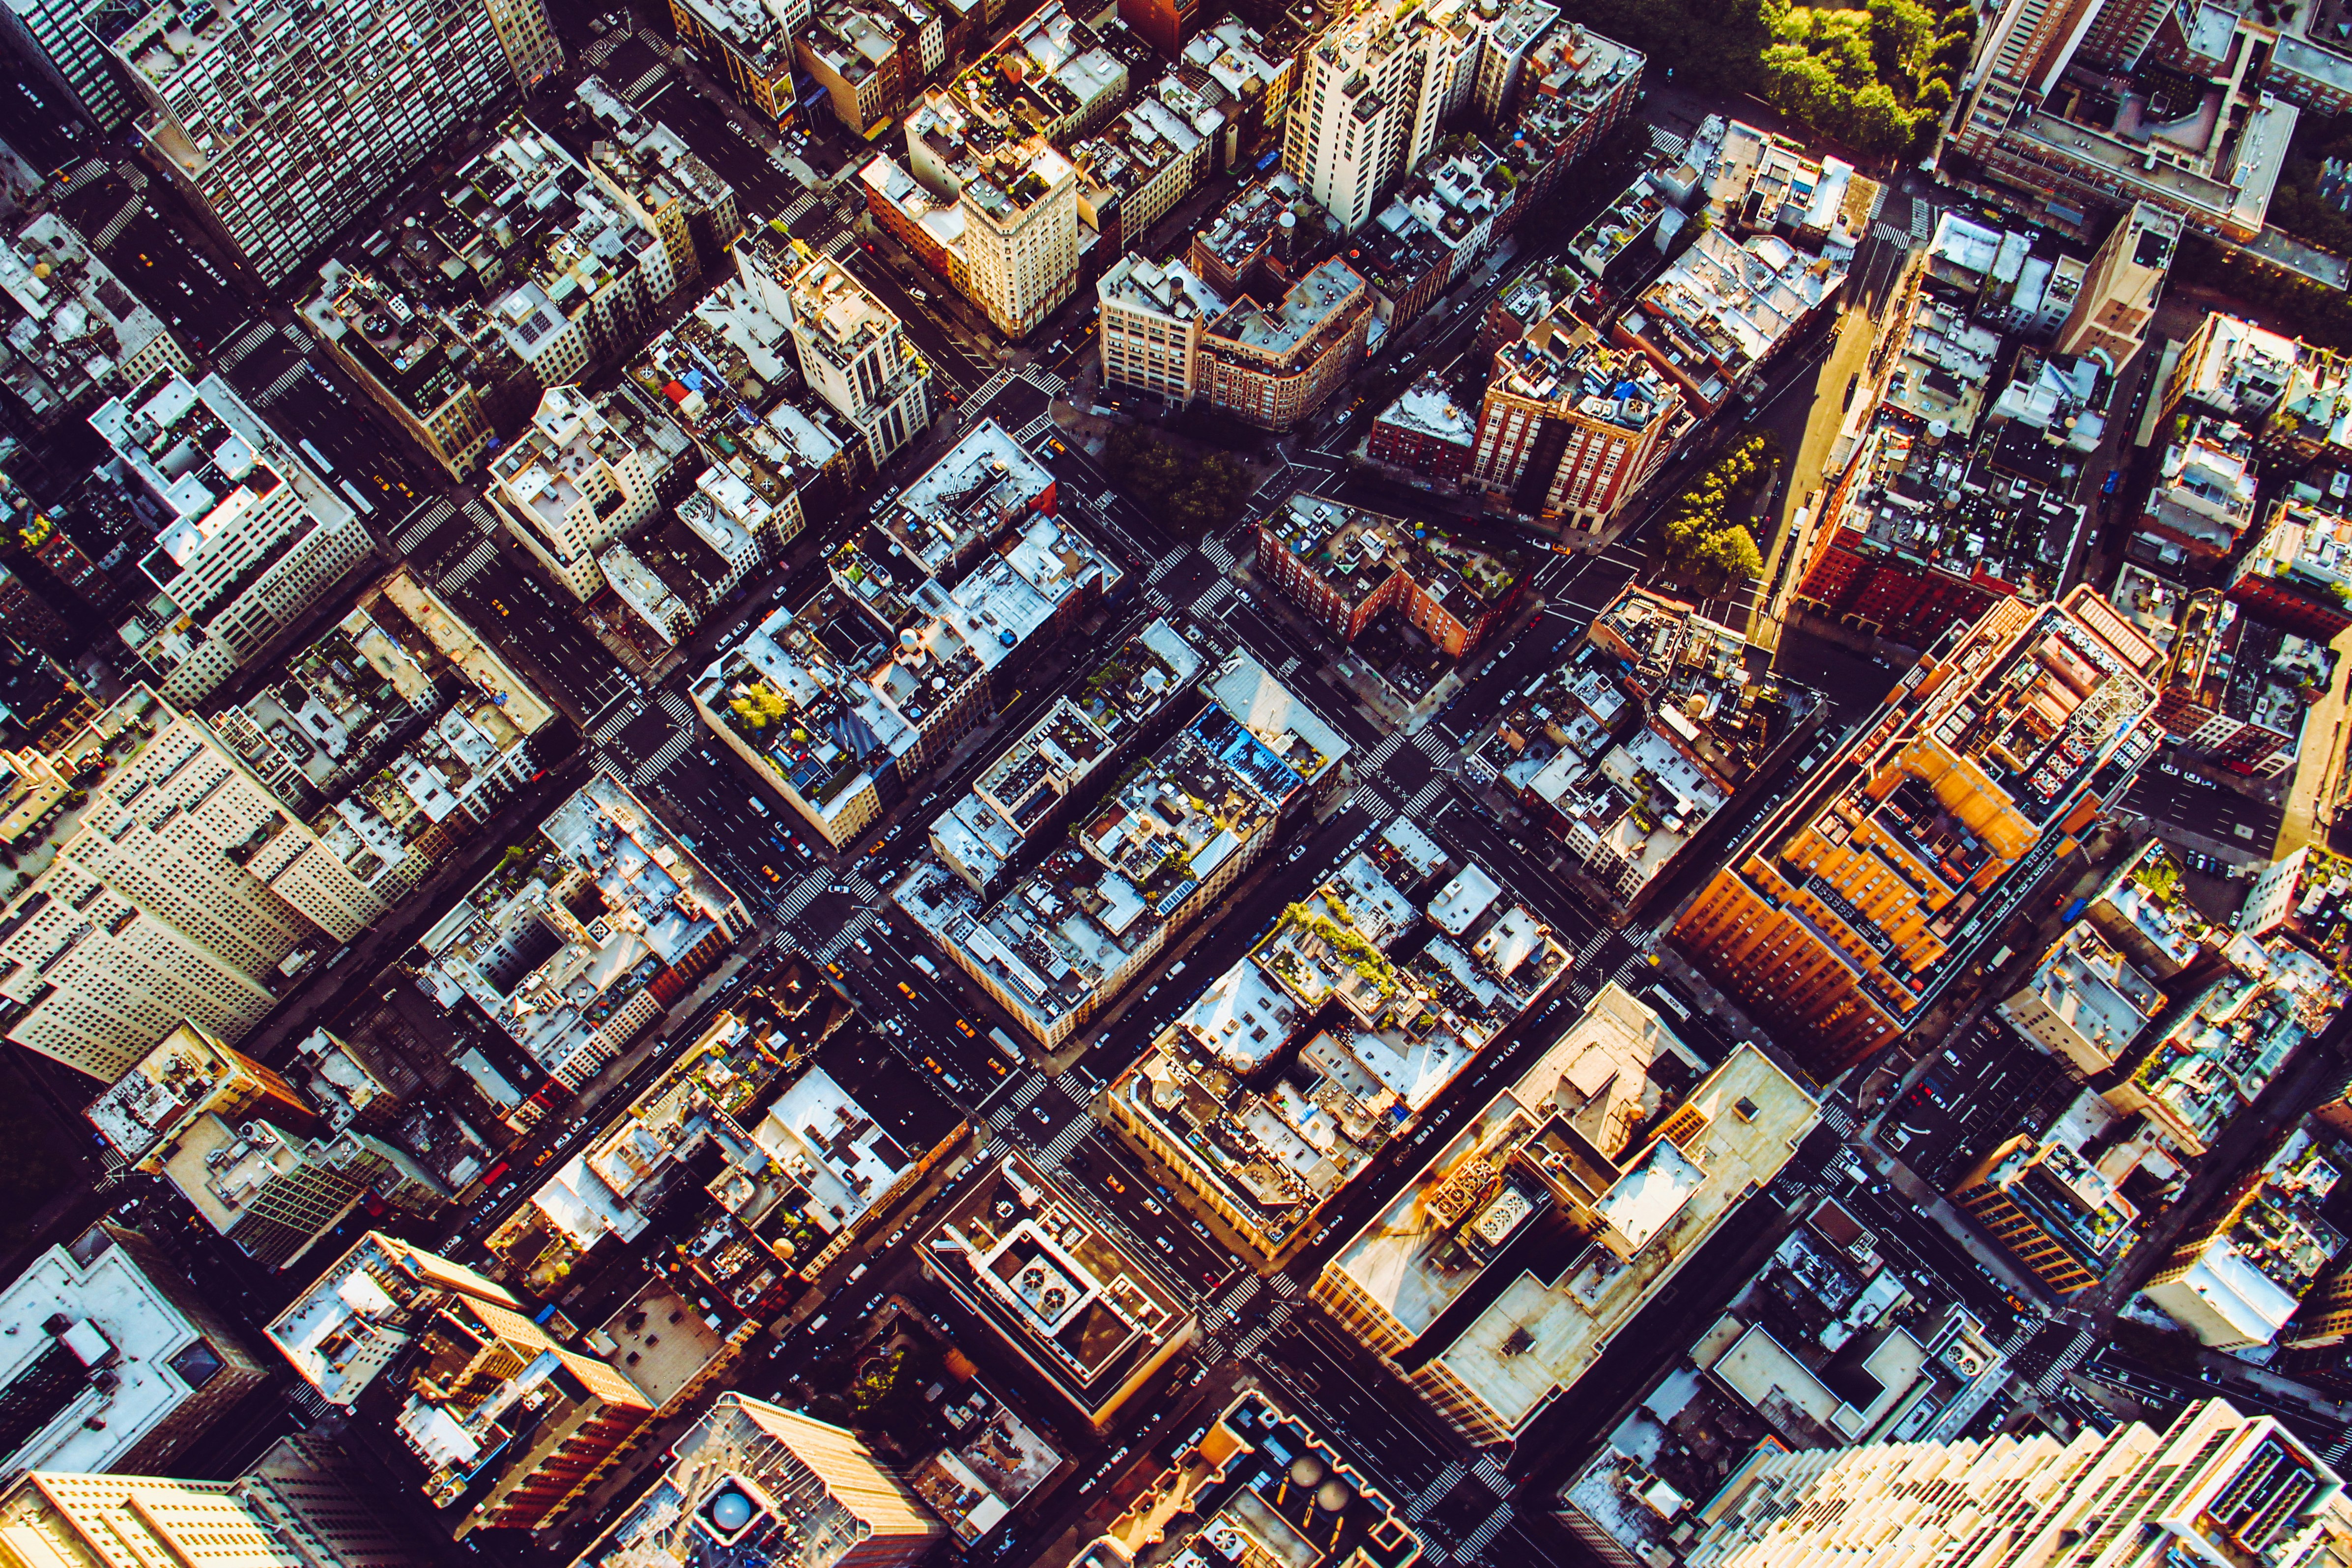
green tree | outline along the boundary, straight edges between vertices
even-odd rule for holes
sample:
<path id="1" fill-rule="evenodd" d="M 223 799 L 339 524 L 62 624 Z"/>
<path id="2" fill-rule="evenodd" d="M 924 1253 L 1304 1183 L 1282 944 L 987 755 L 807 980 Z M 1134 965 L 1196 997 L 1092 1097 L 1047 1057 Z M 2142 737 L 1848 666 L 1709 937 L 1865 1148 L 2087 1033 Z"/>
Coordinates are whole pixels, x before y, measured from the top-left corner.
<path id="1" fill-rule="evenodd" d="M 1885 156 L 1898 152 L 1911 141 L 1912 119 L 1901 106 L 1891 89 L 1883 83 L 1874 83 L 1854 94 L 1848 110 L 1846 138 L 1860 151 Z"/>

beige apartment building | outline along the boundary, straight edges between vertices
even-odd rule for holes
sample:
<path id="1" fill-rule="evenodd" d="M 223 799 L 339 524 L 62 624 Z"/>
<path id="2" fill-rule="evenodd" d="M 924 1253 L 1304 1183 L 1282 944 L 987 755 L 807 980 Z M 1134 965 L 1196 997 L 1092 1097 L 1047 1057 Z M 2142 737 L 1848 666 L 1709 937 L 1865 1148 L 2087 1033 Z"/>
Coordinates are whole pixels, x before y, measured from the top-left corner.
<path id="1" fill-rule="evenodd" d="M 597 554 L 654 514 L 658 499 L 656 476 L 665 466 L 606 419 L 596 402 L 576 386 L 557 386 L 546 391 L 530 426 L 493 462 L 488 497 L 512 532 L 575 597 L 584 601 L 604 587 Z"/>
<path id="2" fill-rule="evenodd" d="M 6 1038 L 103 1080 L 111 1081 L 185 1019 L 233 1043 L 270 1010 L 285 984 L 324 950 L 352 940 L 389 914 L 391 904 L 352 876 L 308 826 L 295 820 L 209 727 L 139 685 L 118 699 L 50 758 L 58 774 L 88 779 L 85 800 L 64 800 L 17 843 L 0 948 L 0 996 L 17 1005 Z"/>
<path id="3" fill-rule="evenodd" d="M 175 5 L 93 6 L 88 22 L 147 105 L 138 131 L 152 160 L 266 285 L 277 285 L 452 135 L 503 99 L 549 78 L 562 64 L 562 49 L 539 0 L 397 0 L 390 6 L 335 0 L 295 11 L 240 0 L 196 10 Z"/>

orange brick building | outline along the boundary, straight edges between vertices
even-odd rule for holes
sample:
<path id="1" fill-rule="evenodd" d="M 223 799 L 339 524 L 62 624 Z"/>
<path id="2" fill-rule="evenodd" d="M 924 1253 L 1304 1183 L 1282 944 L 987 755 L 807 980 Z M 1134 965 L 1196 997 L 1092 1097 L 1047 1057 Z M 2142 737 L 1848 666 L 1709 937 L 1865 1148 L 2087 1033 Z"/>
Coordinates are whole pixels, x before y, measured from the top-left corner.
<path id="1" fill-rule="evenodd" d="M 2109 804 L 2119 798 L 2161 735 L 2153 720 L 2160 653 L 2092 590 L 2080 586 L 2057 605 L 2000 601 L 1967 630 L 1954 629 L 1905 679 L 1872 725 L 1784 804 L 1711 880 L 1675 928 L 1676 940 L 1727 993 L 1777 1031 L 1823 1081 L 1872 1055 L 1923 1013 Z"/>

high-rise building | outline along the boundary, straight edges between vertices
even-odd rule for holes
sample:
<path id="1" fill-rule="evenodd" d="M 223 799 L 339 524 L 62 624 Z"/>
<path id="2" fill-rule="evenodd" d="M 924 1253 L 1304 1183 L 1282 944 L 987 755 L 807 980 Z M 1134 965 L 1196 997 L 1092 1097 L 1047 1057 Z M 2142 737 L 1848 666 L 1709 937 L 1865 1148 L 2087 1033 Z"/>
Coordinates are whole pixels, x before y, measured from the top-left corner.
<path id="1" fill-rule="evenodd" d="M 2085 585 L 2053 605 L 2001 600 L 1968 630 L 1954 629 L 1906 676 L 1874 720 L 1769 818 L 1706 885 L 1675 927 L 1675 939 L 1723 988 L 1802 1051 L 1810 1070 L 1826 1079 L 1874 1052 L 1925 1011 L 2110 803 L 2119 799 L 2161 735 L 2153 719 L 2161 653 Z"/>
<path id="2" fill-rule="evenodd" d="M 432 1558 L 417 1551 L 365 1500 L 366 1484 L 338 1448 L 307 1433 L 281 1438 L 243 1476 L 229 1481 L 189 1480 L 143 1475 L 100 1475 L 39 1470 L 20 1477 L 0 1498 L 0 1554 L 15 1568 L 82 1568 L 90 1563 L 205 1563 L 209 1568 L 425 1568 Z"/>
<path id="3" fill-rule="evenodd" d="M 1519 340 L 1498 350 L 1480 409 L 1470 480 L 1524 516 L 1559 520 L 1564 526 L 1591 533 L 1605 528 L 1672 452 L 1692 422 L 1680 389 L 1637 351 L 1606 343 L 1563 303 Z"/>
<path id="4" fill-rule="evenodd" d="M 587 165 L 598 186 L 642 226 L 661 237 L 674 290 L 688 289 L 708 273 L 720 270 L 742 224 L 734 188 L 690 149 L 682 138 L 664 123 L 648 119 L 596 77 L 583 78 L 574 97 L 602 133 L 591 150 Z"/>
<path id="5" fill-rule="evenodd" d="M 513 533 L 569 591 L 584 601 L 605 587 L 597 554 L 655 514 L 660 499 L 656 470 L 667 466 L 606 418 L 597 401 L 570 384 L 547 390 L 529 427 L 493 461 L 487 497 Z"/>
<path id="6" fill-rule="evenodd" d="M 2339 1479 L 2300 1438 L 2269 1416 L 2245 1416 L 2221 1400 L 2185 1407 L 2161 1433 L 2136 1421 L 2103 1431 L 2087 1425 L 2069 1442 L 2046 1435 L 1797 1450 L 1763 1443 L 1690 1521 L 1699 1532 L 1681 1555 L 1686 1568 L 1787 1568 L 1829 1561 L 1868 1563 L 1874 1568 L 1935 1568 L 1983 1561 L 1996 1534 L 1999 1562 L 2019 1568 L 2084 1563 L 2114 1567 L 2188 1559 L 2281 1568 L 2308 1563 L 2341 1490 Z"/>
<path id="7" fill-rule="evenodd" d="M 1743 1043 L 1709 1073 L 1659 1014 L 1612 980 L 1547 1049 L 1445 1143 L 1327 1261 L 1310 1292 L 1357 1339 L 1380 1354 L 1462 1432 L 1482 1445 L 1512 1441 L 1591 1369 L 1605 1349 L 1758 1189 L 1770 1185 L 1820 1118 L 1817 1102 L 1753 1045 Z"/>
<path id="8" fill-rule="evenodd" d="M 877 470 L 916 441 L 930 425 L 934 411 L 930 368 L 912 345 L 898 318 L 836 261 L 810 250 L 799 240 L 783 242 L 764 232 L 745 240 L 737 251 L 741 277 L 749 289 L 775 315 L 789 321 L 799 365 L 810 389 L 855 424 L 864 436 L 863 466 Z"/>
<path id="9" fill-rule="evenodd" d="M 670 1468 L 636 1505 L 607 1529 L 577 1560 L 576 1568 L 685 1568 L 716 1562 L 764 1563 L 798 1568 L 898 1568 L 923 1556 L 946 1530 L 902 1479 L 851 1432 L 730 1389 L 720 1394 L 710 1411 L 672 1446 Z"/>
<path id="10" fill-rule="evenodd" d="M 916 1247 L 926 1276 L 944 1286 L 960 1310 L 1024 1363 L 1097 1430 L 1107 1428 L 1120 1408 L 1193 1339 L 1197 1320 L 1182 1298 L 1070 1200 L 1054 1181 L 1017 1153 L 1008 1152 L 992 1163 L 982 1162 Z"/>
<path id="11" fill-rule="evenodd" d="M 766 122 L 782 129 L 793 121 L 794 93 L 793 35 L 811 21 L 812 0 L 669 0 L 670 17 L 680 41 L 699 47 L 717 68 L 712 72 Z"/>
<path id="12" fill-rule="evenodd" d="M 2068 1295 L 2101 1282 L 2137 1239 L 2137 1209 L 2095 1167 L 2066 1144 L 2019 1134 L 2000 1145 L 1976 1164 L 1953 1188 L 1952 1202 L 2056 1295 Z"/>
<path id="13" fill-rule="evenodd" d="M 1454 70 L 1456 39 L 1410 0 L 1376 0 L 1326 32 L 1304 53 L 1301 79 L 1286 124 L 1283 162 L 1343 232 L 1353 233 L 1378 213 L 1391 187 L 1433 151 Z"/>
<path id="14" fill-rule="evenodd" d="M 192 706 L 245 664 L 373 551 L 373 541 L 352 507 L 282 444 L 217 373 L 194 383 L 166 369 L 140 387 L 96 410 L 89 421 L 161 517 L 162 526 L 139 566 L 153 591 L 122 628 L 122 637 L 154 673 L 160 691 L 173 703 Z"/>
<path id="15" fill-rule="evenodd" d="M 89 779 L 86 800 L 60 799 L 44 818 L 40 838 L 20 838 L 0 956 L 0 995 L 12 1002 L 5 1037 L 110 1083 L 185 1019 L 228 1041 L 239 1039 L 273 1008 L 286 982 L 322 949 L 351 941 L 388 914 L 390 905 L 354 876 L 308 826 L 295 820 L 208 727 L 138 685 L 123 695 L 50 758 L 59 777 Z"/>
<path id="16" fill-rule="evenodd" d="M 255 1260 L 272 1270 L 286 1268 L 365 1199 L 410 1215 L 431 1215 L 447 1194 L 403 1151 L 353 1127 L 320 1138 L 321 1118 L 309 1100 L 279 1075 L 184 1023 L 89 1108 L 88 1116 L 132 1168 L 168 1178 L 208 1223 Z"/>
<path id="17" fill-rule="evenodd" d="M 2182 233 L 2181 220 L 2176 214 L 2140 201 L 2117 221 L 2095 255 L 2069 315 L 2055 341 L 2055 352 L 2065 355 L 2097 353 L 2104 358 L 2111 373 L 2118 374 L 2143 345 Z"/>
<path id="18" fill-rule="evenodd" d="M 29 1469 L 91 1472 L 147 1470 L 186 1459 L 211 1424 L 270 1378 L 267 1368 L 246 1353 L 236 1333 L 180 1270 L 138 1232 L 103 1223 L 42 1254 L 0 1292 L 0 1471 L 13 1476 Z"/>
<path id="19" fill-rule="evenodd" d="M 1507 131 L 1517 103 L 1518 91 L 1531 55 L 1552 30 L 1561 12 L 1548 0 L 1516 0 L 1484 26 L 1473 92 L 1474 110 L 1482 125 Z"/>
<path id="20" fill-rule="evenodd" d="M 266 1333 L 322 1398 L 353 1411 L 353 1428 L 382 1436 L 424 1472 L 423 1490 L 457 1539 L 478 1528 L 543 1529 L 604 1477 L 653 1414 L 653 1402 L 614 1366 L 560 1345 L 513 1295 L 469 1269 L 372 1230 L 268 1325 Z"/>
<path id="21" fill-rule="evenodd" d="M 130 124 L 134 111 L 133 95 L 118 62 L 83 19 L 88 0 L 6 0 L 0 4 L 0 26 L 24 60 L 62 91 L 101 132 L 111 137 Z"/>
<path id="22" fill-rule="evenodd" d="M 2007 0 L 1987 27 L 1971 71 L 1975 85 L 1957 107 L 1945 146 L 1962 156 L 1945 166 L 1957 182 L 2021 214 L 2081 239 L 2091 240 L 2141 202 L 2175 214 L 2196 230 L 2241 245 L 2259 235 L 2298 113 L 2289 97 L 2307 96 L 2297 87 L 2242 64 L 2268 37 L 2216 12 L 2198 20 L 2153 0 Z M 2218 110 L 2184 133 L 2161 132 L 2152 122 L 2107 115 L 2095 99 L 2061 89 L 2062 82 L 2137 66 L 2152 43 L 2185 95 L 2212 98 Z M 2296 41 L 2303 68 L 2280 71 L 2318 88 L 2307 69 L 2341 78 L 2324 65 L 2326 53 Z"/>
<path id="23" fill-rule="evenodd" d="M 401 0 L 394 11 L 344 0 L 294 15 L 240 0 L 198 12 L 134 0 L 101 0 L 86 10 L 87 24 L 112 52 L 150 109 L 140 128 L 151 157 L 264 285 L 276 285 L 457 130 L 509 94 L 536 87 L 562 66 L 562 49 L 540 0 Z"/>
<path id="24" fill-rule="evenodd" d="M 1076 166 L 1049 142 L 1034 138 L 1029 142 L 1003 147 L 984 162 L 978 176 L 960 182 L 960 206 L 964 218 L 964 247 L 971 295 L 1007 336 L 1024 337 L 1075 292 L 1077 261 L 1077 182 Z"/>

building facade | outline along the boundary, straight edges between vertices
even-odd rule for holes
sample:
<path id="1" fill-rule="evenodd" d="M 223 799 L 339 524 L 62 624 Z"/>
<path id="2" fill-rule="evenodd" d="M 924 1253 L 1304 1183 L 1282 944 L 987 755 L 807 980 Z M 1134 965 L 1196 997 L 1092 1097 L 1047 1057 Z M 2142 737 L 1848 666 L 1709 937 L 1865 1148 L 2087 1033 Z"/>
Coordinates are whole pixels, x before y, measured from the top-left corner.
<path id="1" fill-rule="evenodd" d="M 17 853 L 7 936 L 0 938 L 0 995 L 14 1003 L 7 1038 L 110 1083 L 184 1019 L 234 1042 L 272 1009 L 289 978 L 324 950 L 352 940 L 387 915 L 391 904 L 355 878 L 310 828 L 296 821 L 210 728 L 140 686 L 120 697 L 51 758 L 60 777 L 95 776 L 85 800 L 60 800 L 44 817 L 41 841 Z"/>
<path id="2" fill-rule="evenodd" d="M 127 5 L 92 9 L 89 23 L 146 103 L 140 132 L 152 161 L 265 285 L 276 285 L 457 129 L 508 95 L 534 88 L 561 68 L 562 51 L 540 0 L 405 0 L 394 15 L 347 2 L 309 12 L 288 26 L 253 4 L 217 7 L 193 26 L 177 7 Z"/>
<path id="3" fill-rule="evenodd" d="M 1686 953 L 1728 991 L 1802 1046 L 1810 1069 L 1829 1077 L 1875 1052 L 1935 999 L 2056 861 L 2123 792 L 2157 744 L 2155 675 L 2162 655 L 2094 591 L 2083 586 L 2056 605 L 2002 601 L 1965 632 L 1954 631 L 1911 672 L 1874 724 L 1821 768 L 1707 884 L 1675 928 Z"/>
<path id="4" fill-rule="evenodd" d="M 1303 55 L 1298 91 L 1286 123 L 1283 163 L 1345 234 L 1356 232 L 1377 213 L 1405 172 L 1419 165 L 1434 146 L 1455 62 L 1455 37 L 1432 21 L 1424 9 L 1395 0 L 1379 0 L 1328 30 Z"/>
<path id="5" fill-rule="evenodd" d="M 262 653 L 274 638 L 373 552 L 373 542 L 352 508 L 278 439 L 221 376 L 212 375 L 194 384 L 169 370 L 93 413 L 89 421 L 163 522 L 139 568 L 152 591 L 122 629 L 124 639 L 152 672 L 163 696 L 191 706 Z M 183 467 L 187 454 L 203 454 L 203 461 Z"/>

